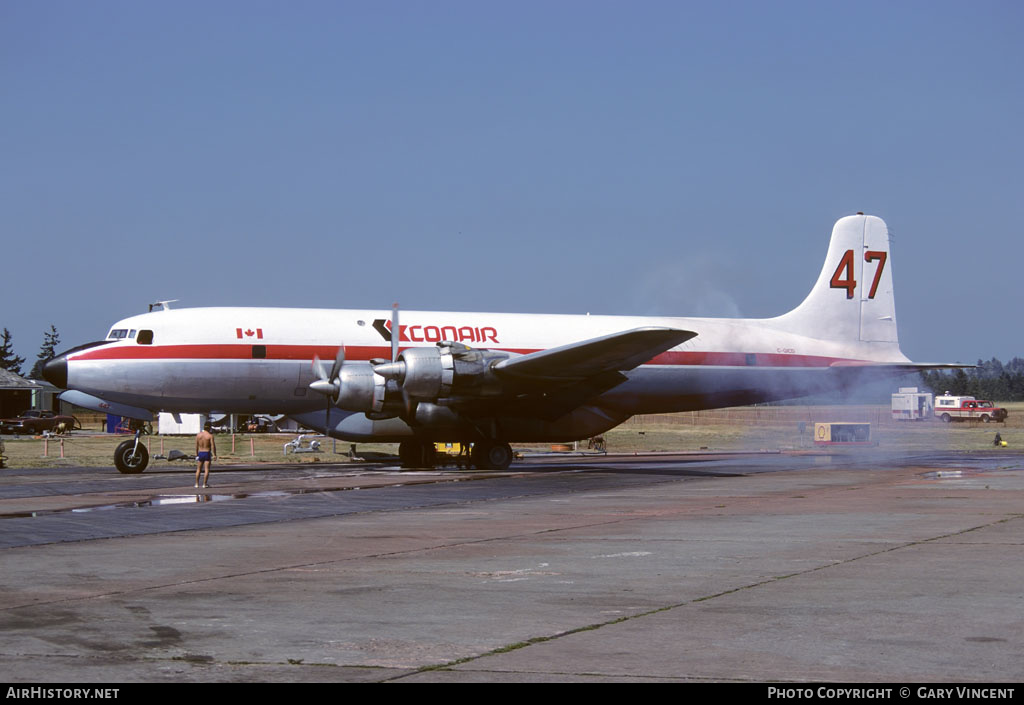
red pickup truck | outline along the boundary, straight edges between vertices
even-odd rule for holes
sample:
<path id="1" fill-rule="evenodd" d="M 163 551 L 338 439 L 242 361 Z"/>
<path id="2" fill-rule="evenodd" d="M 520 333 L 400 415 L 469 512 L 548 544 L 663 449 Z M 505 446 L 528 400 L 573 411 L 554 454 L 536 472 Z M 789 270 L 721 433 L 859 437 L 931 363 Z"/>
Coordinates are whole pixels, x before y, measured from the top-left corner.
<path id="1" fill-rule="evenodd" d="M 0 433 L 22 434 L 33 435 L 46 431 L 55 431 L 60 424 L 64 424 L 65 430 L 80 429 L 81 425 L 74 416 L 58 415 L 51 411 L 45 410 L 27 410 L 19 417 L 0 420 Z"/>
<path id="2" fill-rule="evenodd" d="M 968 420 L 982 421 L 987 423 L 991 421 L 1004 422 L 1008 415 L 1007 409 L 995 406 L 992 401 L 976 399 L 972 396 L 958 396 L 946 394 L 935 398 L 934 413 L 936 417 L 945 422 Z"/>

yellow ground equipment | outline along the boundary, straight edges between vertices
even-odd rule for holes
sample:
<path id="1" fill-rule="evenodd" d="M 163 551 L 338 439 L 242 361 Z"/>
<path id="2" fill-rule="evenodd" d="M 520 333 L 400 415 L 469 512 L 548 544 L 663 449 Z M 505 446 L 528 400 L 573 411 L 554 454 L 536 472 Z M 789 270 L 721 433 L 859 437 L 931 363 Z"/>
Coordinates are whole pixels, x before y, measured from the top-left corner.
<path id="1" fill-rule="evenodd" d="M 440 466 L 447 465 L 454 465 L 459 467 L 468 468 L 472 462 L 471 458 L 472 444 L 463 444 L 456 442 L 438 442 L 434 444 L 434 453 L 435 463 Z"/>
<path id="2" fill-rule="evenodd" d="M 870 423 L 828 422 L 815 422 L 814 427 L 814 441 L 816 445 L 871 445 L 870 430 Z"/>

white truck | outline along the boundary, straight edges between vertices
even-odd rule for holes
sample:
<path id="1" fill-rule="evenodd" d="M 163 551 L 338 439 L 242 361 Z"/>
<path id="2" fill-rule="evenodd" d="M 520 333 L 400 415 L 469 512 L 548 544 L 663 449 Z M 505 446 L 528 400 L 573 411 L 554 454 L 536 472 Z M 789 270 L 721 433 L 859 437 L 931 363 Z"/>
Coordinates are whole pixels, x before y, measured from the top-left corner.
<path id="1" fill-rule="evenodd" d="M 1008 415 L 1007 409 L 995 406 L 992 401 L 976 399 L 972 396 L 961 396 L 951 395 L 947 394 L 935 397 L 935 416 L 944 422 L 974 420 L 987 423 L 993 421 L 1004 422 Z"/>

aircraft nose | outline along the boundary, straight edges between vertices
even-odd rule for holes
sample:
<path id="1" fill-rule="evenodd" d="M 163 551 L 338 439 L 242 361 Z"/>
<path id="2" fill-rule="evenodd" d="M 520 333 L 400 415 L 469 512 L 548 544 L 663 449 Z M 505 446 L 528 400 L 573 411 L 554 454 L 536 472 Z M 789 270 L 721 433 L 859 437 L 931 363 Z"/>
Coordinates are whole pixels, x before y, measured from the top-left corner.
<path id="1" fill-rule="evenodd" d="M 62 355 L 46 362 L 43 367 L 42 374 L 43 378 L 55 386 L 63 389 L 67 389 L 67 361 L 66 356 Z"/>

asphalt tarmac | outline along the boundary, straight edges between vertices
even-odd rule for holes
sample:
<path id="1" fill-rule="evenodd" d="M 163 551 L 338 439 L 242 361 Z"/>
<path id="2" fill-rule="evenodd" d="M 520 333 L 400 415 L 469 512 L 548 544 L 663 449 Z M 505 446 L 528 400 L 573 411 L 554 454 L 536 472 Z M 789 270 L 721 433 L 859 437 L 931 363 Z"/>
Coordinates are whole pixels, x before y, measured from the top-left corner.
<path id="1" fill-rule="evenodd" d="M 537 458 L 517 462 L 505 473 L 401 471 L 386 464 L 214 468 L 211 490 L 195 493 L 190 465 L 126 477 L 99 467 L 0 471 L 0 669 L 13 682 L 592 681 L 902 681 L 1015 682 L 1024 679 L 1024 455 L 1012 452 L 904 456 L 867 452 L 831 455 L 754 454 Z"/>

